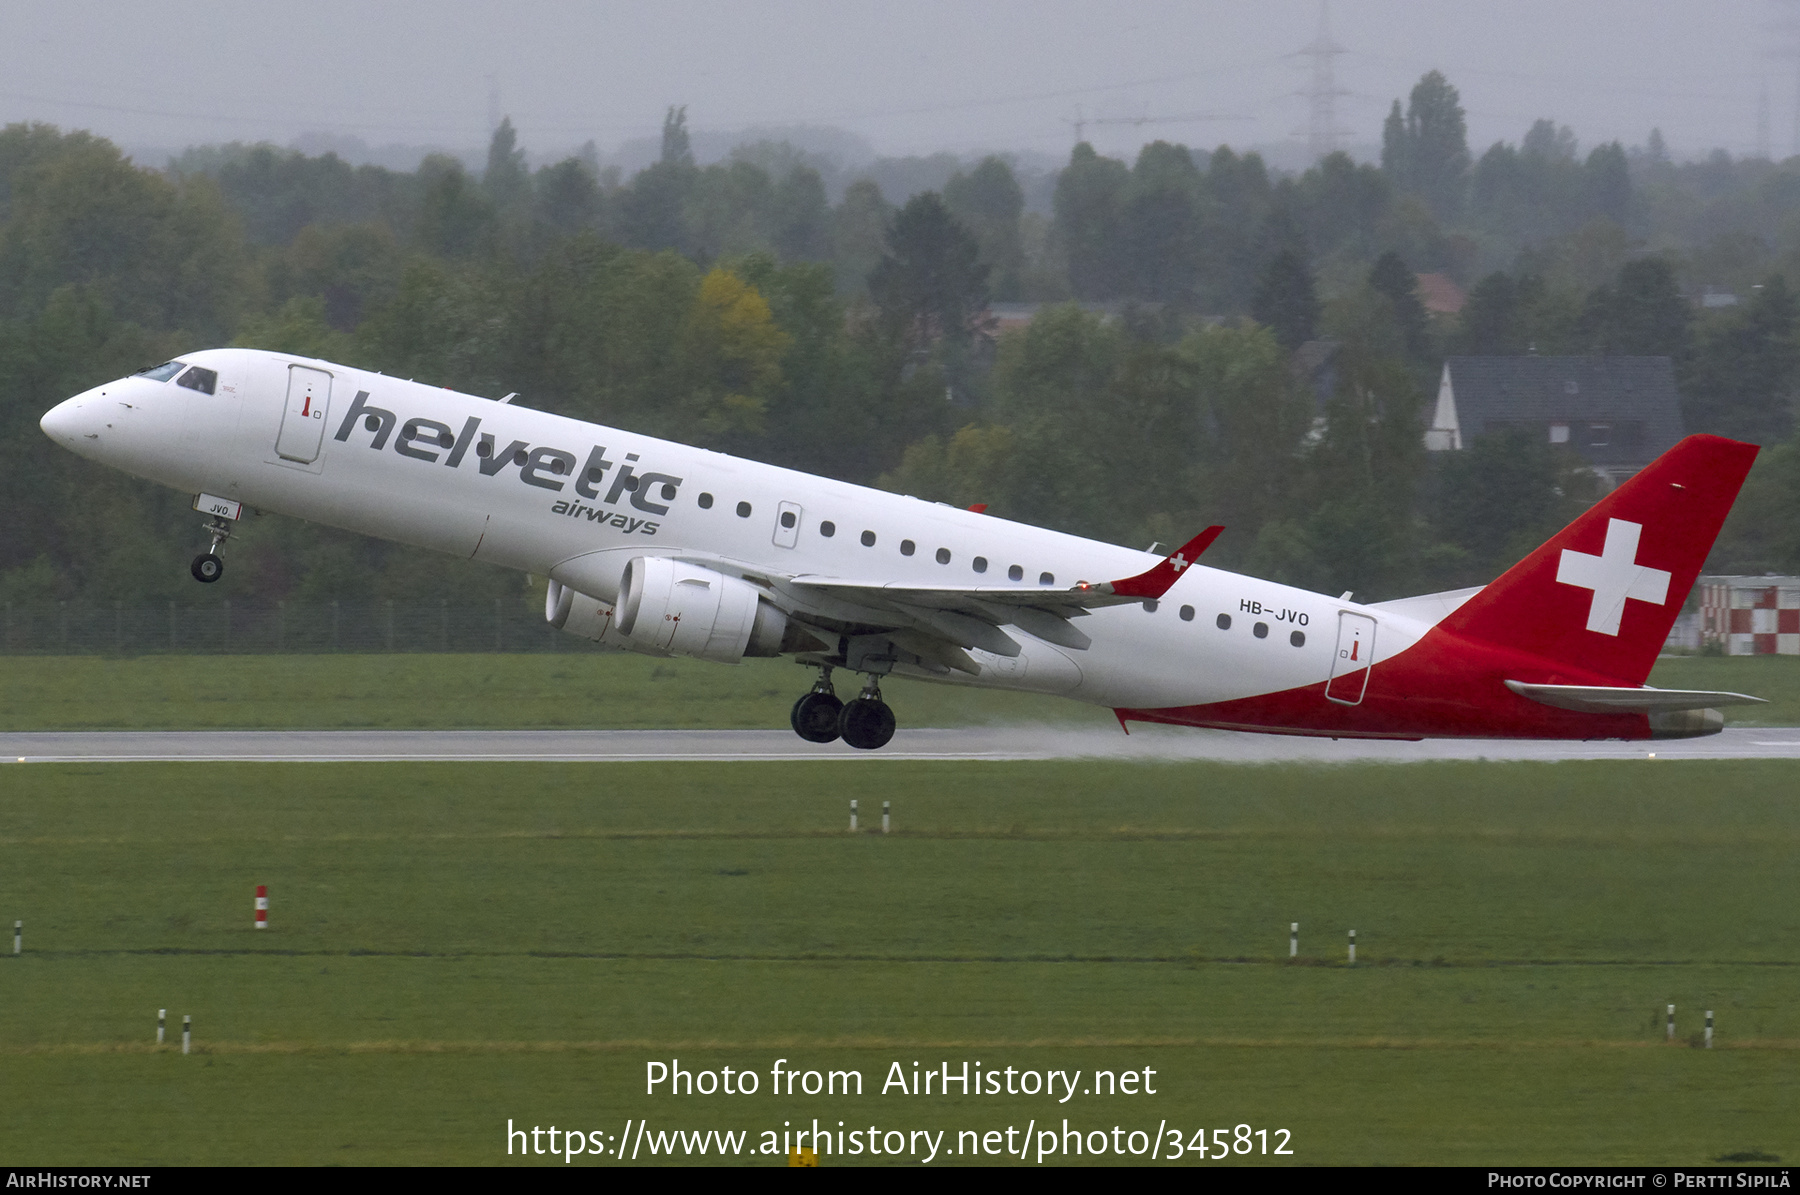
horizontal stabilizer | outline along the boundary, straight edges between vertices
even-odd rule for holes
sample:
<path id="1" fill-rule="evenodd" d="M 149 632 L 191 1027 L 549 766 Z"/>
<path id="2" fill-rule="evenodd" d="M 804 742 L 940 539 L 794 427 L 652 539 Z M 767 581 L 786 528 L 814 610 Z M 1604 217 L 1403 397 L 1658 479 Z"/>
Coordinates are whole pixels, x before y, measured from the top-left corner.
<path id="1" fill-rule="evenodd" d="M 1508 679 L 1505 684 L 1512 691 L 1530 699 L 1556 708 L 1580 712 L 1605 713 L 1641 712 L 1647 713 L 1702 709 L 1730 705 L 1767 703 L 1764 699 L 1742 694 L 1723 692 L 1659 689 L 1647 687 L 1618 687 L 1533 684 Z"/>

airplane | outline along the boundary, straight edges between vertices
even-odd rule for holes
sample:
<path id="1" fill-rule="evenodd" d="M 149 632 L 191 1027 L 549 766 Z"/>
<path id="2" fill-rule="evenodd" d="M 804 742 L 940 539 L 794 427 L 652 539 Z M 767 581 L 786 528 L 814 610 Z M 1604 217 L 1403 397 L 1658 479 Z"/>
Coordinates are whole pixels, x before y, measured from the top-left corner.
<path id="1" fill-rule="evenodd" d="M 1743 694 L 1646 688 L 1644 682 L 1759 449 L 1707 434 L 1688 436 L 1488 586 L 1365 605 L 1209 567 L 1199 559 L 1223 529 L 1210 527 L 1166 557 L 824 478 L 524 407 L 306 357 L 246 349 L 203 350 L 72 396 L 41 418 L 46 435 L 83 457 L 192 495 L 211 543 L 190 565 L 198 582 L 217 582 L 234 523 L 248 510 L 271 511 L 547 577 L 547 622 L 600 647 L 726 663 L 783 655 L 818 669 L 818 681 L 793 704 L 791 726 L 803 740 L 869 750 L 887 745 L 897 726 L 879 684 L 892 676 L 1058 695 L 1111 708 L 1119 721 L 1345 738 L 1655 739 L 1713 734 L 1724 724 L 1717 707 L 1760 700 Z M 860 693 L 841 701 L 831 680 L 835 669 L 862 676 Z"/>

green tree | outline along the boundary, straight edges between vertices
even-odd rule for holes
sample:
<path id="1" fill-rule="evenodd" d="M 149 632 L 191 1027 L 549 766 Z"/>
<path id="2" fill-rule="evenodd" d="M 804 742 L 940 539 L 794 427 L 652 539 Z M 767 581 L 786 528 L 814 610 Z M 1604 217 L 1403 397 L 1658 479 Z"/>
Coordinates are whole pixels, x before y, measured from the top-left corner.
<path id="1" fill-rule="evenodd" d="M 418 175 L 424 191 L 416 223 L 416 236 L 419 244 L 428 253 L 445 258 L 466 258 L 492 253 L 496 243 L 498 220 L 493 204 L 470 182 L 460 162 L 444 155 L 432 155 L 422 162 Z"/>
<path id="2" fill-rule="evenodd" d="M 989 268 L 995 298 L 1014 301 L 1020 297 L 1023 260 L 1020 223 L 1024 208 L 1024 195 L 1011 169 L 1003 159 L 991 155 L 983 159 L 970 174 L 955 173 L 944 187 L 943 198 L 946 208 L 973 233 L 980 248 L 981 263 Z"/>
<path id="3" fill-rule="evenodd" d="M 834 275 L 839 293 L 848 294 L 864 290 L 869 276 L 881 259 L 891 211 L 876 183 L 868 179 L 859 179 L 848 186 L 842 200 L 832 215 L 830 238 Z"/>
<path id="4" fill-rule="evenodd" d="M 1598 147 L 1590 153 L 1584 168 L 1589 212 L 1595 217 L 1604 218 L 1621 225 L 1626 224 L 1631 215 L 1632 201 L 1632 186 L 1626 154 L 1621 144 L 1616 141 Z"/>
<path id="5" fill-rule="evenodd" d="M 662 127 L 660 159 L 662 164 L 691 167 L 695 165 L 689 136 L 686 126 L 686 105 L 678 107 L 671 105 L 668 110 Z"/>
<path id="6" fill-rule="evenodd" d="M 1691 364 L 1682 380 L 1683 412 L 1689 432 L 1709 432 L 1767 445 L 1787 439 L 1794 430 L 1793 407 L 1797 373 L 1800 369 L 1800 345 L 1796 345 L 1796 322 L 1800 317 L 1800 304 L 1780 274 L 1769 277 L 1746 305 L 1714 314 L 1697 327 Z"/>
<path id="7" fill-rule="evenodd" d="M 1434 535 L 1460 552 L 1460 567 L 1436 583 L 1447 586 L 1483 584 L 1506 570 L 1580 514 L 1598 495 L 1598 480 L 1576 455 L 1555 449 L 1540 435 L 1519 428 L 1478 434 L 1461 451 L 1438 454 L 1431 507 Z"/>
<path id="8" fill-rule="evenodd" d="M 585 229 L 596 229 L 603 220 L 603 197 L 588 164 L 579 158 L 570 158 L 538 170 L 534 182 L 534 220 L 549 234 L 556 237 L 566 237 Z"/>
<path id="9" fill-rule="evenodd" d="M 1300 253 L 1292 249 L 1284 249 L 1269 262 L 1251 306 L 1251 317 L 1272 330 L 1278 341 L 1290 351 L 1314 337 L 1320 309 L 1312 271 Z"/>
<path id="10" fill-rule="evenodd" d="M 884 255 L 868 278 L 869 292 L 890 331 L 899 340 L 916 349 L 942 341 L 953 346 L 965 345 L 988 303 L 988 267 L 981 264 L 979 246 L 971 233 L 955 220 L 936 193 L 925 192 L 913 197 L 896 215 L 888 231 Z"/>
<path id="11" fill-rule="evenodd" d="M 1085 140 L 1074 148 L 1068 166 L 1060 173 L 1053 199 L 1054 235 L 1059 239 L 1067 259 L 1071 290 L 1080 299 L 1107 299 L 1119 294 L 1122 283 L 1117 242 L 1120 213 L 1131 174 L 1123 162 L 1099 156 Z"/>
<path id="12" fill-rule="evenodd" d="M 775 185 L 769 216 L 771 242 L 777 253 L 784 261 L 825 261 L 831 257 L 831 215 L 823 179 L 817 170 L 805 165 L 795 165 Z"/>
<path id="13" fill-rule="evenodd" d="M 686 217 L 699 186 L 699 172 L 695 165 L 685 122 L 685 107 L 670 107 L 664 119 L 660 160 L 636 175 L 621 195 L 618 210 L 618 234 L 628 246 L 650 250 L 673 249 L 689 253 L 690 247 Z"/>
<path id="14" fill-rule="evenodd" d="M 1589 295 L 1583 311 L 1579 335 L 1600 354 L 1670 356 L 1679 362 L 1686 357 L 1692 313 L 1689 304 L 1681 295 L 1673 267 L 1661 256 L 1633 260 L 1620 269 L 1617 284 L 1598 287 Z"/>
<path id="15" fill-rule="evenodd" d="M 1470 156 L 1467 144 L 1466 121 L 1459 94 L 1442 73 L 1434 70 L 1424 75 L 1412 90 L 1404 119 L 1396 99 L 1384 126 L 1382 166 L 1398 185 L 1421 196 L 1440 219 L 1453 220 L 1462 212 Z"/>
<path id="16" fill-rule="evenodd" d="M 1123 291 L 1135 298 L 1180 305 L 1191 303 L 1195 296 L 1200 254 L 1199 194 L 1203 179 L 1186 147 L 1159 141 L 1144 146 L 1132 171 L 1118 215 L 1117 249 Z"/>
<path id="17" fill-rule="evenodd" d="M 1418 293 L 1417 276 L 1396 253 L 1389 251 L 1376 260 L 1368 276 L 1368 285 L 1388 299 L 1404 336 L 1406 352 L 1414 362 L 1425 362 L 1432 354 L 1427 313 Z"/>
<path id="18" fill-rule="evenodd" d="M 1205 174 L 1197 238 L 1200 251 L 1198 288 L 1202 307 L 1216 311 L 1241 312 L 1247 308 L 1257 290 L 1272 249 L 1267 235 L 1273 203 L 1273 189 L 1263 159 L 1254 152 L 1239 155 L 1222 145 L 1211 153 Z"/>
<path id="19" fill-rule="evenodd" d="M 517 207 L 530 199 L 531 179 L 525 164 L 525 152 L 516 146 L 517 136 L 509 117 L 503 119 L 491 137 L 482 184 L 490 201 L 502 211 Z"/>

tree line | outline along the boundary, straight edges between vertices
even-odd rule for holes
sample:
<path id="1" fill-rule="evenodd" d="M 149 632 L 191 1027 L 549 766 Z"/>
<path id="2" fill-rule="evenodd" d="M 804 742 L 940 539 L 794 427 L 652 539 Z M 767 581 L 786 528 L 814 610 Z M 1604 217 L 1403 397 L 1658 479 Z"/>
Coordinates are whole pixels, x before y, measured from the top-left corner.
<path id="1" fill-rule="evenodd" d="M 1800 457 L 1792 443 L 1799 311 L 1789 286 L 1800 164 L 1712 158 L 1677 165 L 1660 142 L 1579 150 L 1572 132 L 1546 121 L 1474 158 L 1455 89 L 1434 71 L 1389 113 L 1379 166 L 1333 154 L 1298 175 L 1277 175 L 1256 154 L 1152 142 L 1129 164 L 1077 144 L 1038 212 L 1005 158 L 965 162 L 938 191 L 890 197 L 864 178 L 831 203 L 821 173 L 792 147 L 755 145 L 718 164 L 695 162 L 681 109 L 667 113 L 660 160 L 626 180 L 585 154 L 531 169 L 509 121 L 500 124 L 480 174 L 439 156 L 406 173 L 258 146 L 201 147 L 159 171 L 137 167 L 104 139 L 34 124 L 0 129 L 0 429 L 15 465 L 0 476 L 13 516 L 0 543 L 0 601 L 193 600 L 184 565 L 199 539 L 185 501 L 56 452 L 35 428 L 42 411 L 69 393 L 196 348 L 231 343 L 339 360 L 672 438 L 1136 546 L 1176 542 L 1210 521 L 1231 528 L 1213 551 L 1219 563 L 1366 600 L 1485 581 L 1594 499 L 1593 481 L 1573 458 L 1527 437 L 1479 437 L 1466 452 L 1428 457 L 1420 437 L 1446 353 L 1668 354 L 1676 363 L 1688 425 L 1770 445 L 1713 564 L 1729 569 L 1800 568 Z M 267 601 L 526 600 L 520 578 L 281 519 L 250 519 L 218 596 Z M 1414 279 L 1443 272 L 1469 289 L 1459 318 L 1428 314 Z M 1027 327 L 998 332 L 994 303 L 1043 303 Z M 1330 388 L 1302 368 L 1308 343 L 1336 346 Z M 1718 308 L 1696 302 L 1709 286 L 1741 301 Z"/>

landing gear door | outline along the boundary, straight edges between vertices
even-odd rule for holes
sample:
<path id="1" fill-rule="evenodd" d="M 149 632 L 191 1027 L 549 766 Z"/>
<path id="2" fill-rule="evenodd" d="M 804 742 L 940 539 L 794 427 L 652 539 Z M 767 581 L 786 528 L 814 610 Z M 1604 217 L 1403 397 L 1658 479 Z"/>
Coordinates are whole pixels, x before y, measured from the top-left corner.
<path id="1" fill-rule="evenodd" d="M 1372 617 L 1341 610 L 1339 617 L 1338 636 L 1325 696 L 1328 700 L 1347 705 L 1359 705 L 1365 694 L 1374 657 L 1376 622 Z"/>
<path id="2" fill-rule="evenodd" d="M 772 541 L 775 546 L 792 549 L 797 545 L 802 509 L 800 505 L 790 502 L 781 502 L 778 509 L 777 518 Z"/>
<path id="3" fill-rule="evenodd" d="M 290 366 L 286 402 L 276 446 L 278 456 L 293 463 L 311 464 L 319 457 L 330 398 L 331 374 L 304 366 Z"/>

